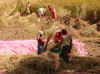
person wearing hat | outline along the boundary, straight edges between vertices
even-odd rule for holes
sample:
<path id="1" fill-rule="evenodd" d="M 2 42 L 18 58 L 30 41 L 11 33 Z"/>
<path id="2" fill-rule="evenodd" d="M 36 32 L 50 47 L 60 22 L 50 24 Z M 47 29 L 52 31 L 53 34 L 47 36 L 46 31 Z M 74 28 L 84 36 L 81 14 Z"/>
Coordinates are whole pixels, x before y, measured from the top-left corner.
<path id="1" fill-rule="evenodd" d="M 46 9 L 44 8 L 39 8 L 38 13 L 39 18 L 40 17 L 44 17 L 45 15 L 45 13 Z"/>
<path id="2" fill-rule="evenodd" d="M 38 44 L 38 54 L 40 54 L 44 52 L 44 47 L 45 41 L 43 39 L 43 31 L 39 31 L 38 34 L 37 38 Z"/>

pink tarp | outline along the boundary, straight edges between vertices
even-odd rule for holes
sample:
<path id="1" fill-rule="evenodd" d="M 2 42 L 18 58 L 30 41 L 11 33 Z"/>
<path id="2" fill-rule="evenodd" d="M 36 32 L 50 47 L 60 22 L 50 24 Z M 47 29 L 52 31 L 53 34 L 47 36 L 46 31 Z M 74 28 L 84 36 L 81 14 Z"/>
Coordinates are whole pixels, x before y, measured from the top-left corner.
<path id="1" fill-rule="evenodd" d="M 0 54 L 28 54 L 33 52 L 37 52 L 37 41 L 35 40 L 15 40 L 11 41 L 12 40 L 8 41 L 0 41 Z"/>
<path id="2" fill-rule="evenodd" d="M 0 54 L 30 54 L 34 52 L 37 52 L 37 40 L 12 40 L 14 41 L 11 40 L 9 41 L 0 41 Z M 76 55 L 81 56 L 87 56 L 88 53 L 86 49 L 84 48 L 85 44 L 76 39 L 73 39 L 73 43 L 77 49 L 78 54 Z M 5 74 L 2 72 L 0 72 L 0 74 Z"/>
<path id="3" fill-rule="evenodd" d="M 4 72 L 0 72 L 0 74 L 4 74 Z"/>
<path id="4" fill-rule="evenodd" d="M 0 54 L 30 54 L 34 52 L 37 52 L 37 40 L 12 40 L 14 41 L 11 40 L 9 41 L 0 41 Z M 87 54 L 88 54 L 86 49 L 84 48 L 85 44 L 76 39 L 73 39 L 73 43 L 77 49 L 78 54 L 76 55 L 79 56 L 87 56 Z"/>
<path id="5" fill-rule="evenodd" d="M 87 56 L 88 54 L 87 49 L 85 49 L 85 44 L 81 42 L 77 39 L 73 39 L 73 41 L 72 41 L 76 48 L 78 53 L 77 52 L 77 56 Z"/>

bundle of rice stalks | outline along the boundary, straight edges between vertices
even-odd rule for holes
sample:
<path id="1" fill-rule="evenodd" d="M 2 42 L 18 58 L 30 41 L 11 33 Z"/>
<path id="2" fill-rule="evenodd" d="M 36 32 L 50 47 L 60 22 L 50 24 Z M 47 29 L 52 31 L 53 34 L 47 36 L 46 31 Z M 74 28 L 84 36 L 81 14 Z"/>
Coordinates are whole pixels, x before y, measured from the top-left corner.
<path id="1" fill-rule="evenodd" d="M 63 16 L 59 16 L 57 19 L 57 21 L 58 21 L 63 24 L 67 25 L 71 25 L 70 24 L 71 17 L 70 17 L 67 15 Z"/>
<path id="2" fill-rule="evenodd" d="M 84 29 L 80 30 L 80 35 L 84 37 L 92 37 L 96 35 L 94 31 L 93 32 L 92 28 L 82 28 Z"/>
<path id="3" fill-rule="evenodd" d="M 77 18 L 72 21 L 74 21 L 73 25 L 73 29 L 74 28 L 77 30 L 81 29 L 85 27 L 89 27 L 89 24 L 83 20 Z"/>
<path id="4" fill-rule="evenodd" d="M 45 54 L 37 56 L 31 57 L 21 60 L 18 66 L 17 66 L 13 69 L 6 72 L 6 74 L 55 74 L 55 73 L 60 71 L 62 67 L 63 61 L 60 60 L 62 59 L 58 59 L 60 58 L 51 53 L 45 53 Z"/>
<path id="5" fill-rule="evenodd" d="M 72 27 L 70 27 L 70 33 L 73 38 L 78 38 L 79 40 L 80 36 L 79 31 L 78 31 Z"/>
<path id="6" fill-rule="evenodd" d="M 96 26 L 97 31 L 100 31 L 100 22 L 99 22 L 96 24 L 97 28 Z"/>

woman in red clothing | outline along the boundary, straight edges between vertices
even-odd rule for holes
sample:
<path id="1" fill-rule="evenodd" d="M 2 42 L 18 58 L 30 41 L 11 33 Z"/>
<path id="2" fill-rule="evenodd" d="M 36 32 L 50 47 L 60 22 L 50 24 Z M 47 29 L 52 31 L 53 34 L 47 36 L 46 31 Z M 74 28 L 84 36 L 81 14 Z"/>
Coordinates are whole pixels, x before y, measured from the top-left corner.
<path id="1" fill-rule="evenodd" d="M 54 19 L 58 18 L 57 17 L 57 13 L 56 15 L 55 9 L 50 6 L 48 6 L 49 10 L 51 14 L 51 18 Z"/>

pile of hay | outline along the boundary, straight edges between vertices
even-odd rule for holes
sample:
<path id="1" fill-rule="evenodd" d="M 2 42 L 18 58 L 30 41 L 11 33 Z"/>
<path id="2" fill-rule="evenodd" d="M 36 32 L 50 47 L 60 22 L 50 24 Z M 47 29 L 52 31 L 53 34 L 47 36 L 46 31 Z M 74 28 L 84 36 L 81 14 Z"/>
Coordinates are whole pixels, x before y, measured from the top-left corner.
<path id="1" fill-rule="evenodd" d="M 18 66 L 16 66 L 12 69 L 7 71 L 6 74 L 52 74 L 59 73 L 60 70 L 61 72 L 61 70 L 64 66 L 65 65 L 64 62 L 65 61 L 63 61 L 56 55 L 50 52 L 49 53 L 45 53 L 41 55 L 34 56 L 21 60 Z"/>
<path id="2" fill-rule="evenodd" d="M 100 31 L 100 22 L 99 22 L 96 24 L 97 28 L 96 26 L 97 31 Z"/>

